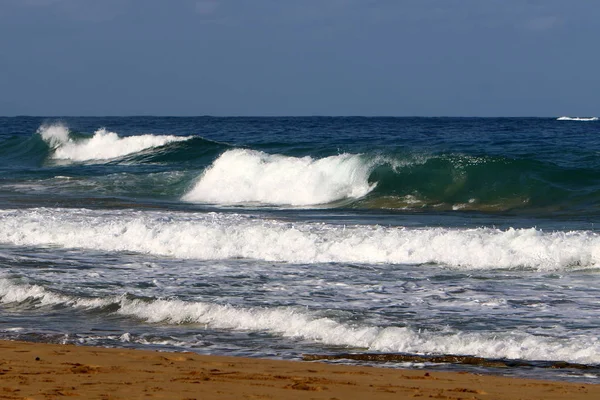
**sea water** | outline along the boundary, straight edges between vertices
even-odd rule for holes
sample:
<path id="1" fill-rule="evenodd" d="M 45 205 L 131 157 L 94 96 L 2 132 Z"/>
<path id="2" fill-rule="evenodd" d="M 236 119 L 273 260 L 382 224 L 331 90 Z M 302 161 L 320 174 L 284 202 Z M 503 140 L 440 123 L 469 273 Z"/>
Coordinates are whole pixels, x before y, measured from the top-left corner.
<path id="1" fill-rule="evenodd" d="M 371 365 L 459 370 L 596 383 L 600 374 L 600 126 L 594 118 L 234 118 L 199 117 L 41 118 L 0 118 L 0 338 L 7 339 L 299 360 L 306 355 L 341 356 L 346 353 L 481 357 L 482 361 L 469 364 L 434 361 L 360 363 Z M 499 368 L 486 362 L 495 359 L 514 367 Z"/>

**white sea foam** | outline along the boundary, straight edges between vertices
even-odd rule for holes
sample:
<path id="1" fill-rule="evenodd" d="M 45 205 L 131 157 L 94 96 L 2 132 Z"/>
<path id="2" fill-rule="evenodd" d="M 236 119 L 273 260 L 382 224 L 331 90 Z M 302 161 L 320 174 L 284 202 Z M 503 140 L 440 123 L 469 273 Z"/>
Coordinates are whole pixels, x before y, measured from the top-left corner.
<path id="1" fill-rule="evenodd" d="M 148 338 L 141 336 L 135 336 L 127 332 L 121 335 L 85 335 L 87 336 L 77 338 L 77 343 L 89 345 L 98 345 L 99 342 L 110 341 L 118 341 L 124 343 L 134 343 L 146 346 L 154 346 L 185 347 L 192 347 L 197 348 L 201 346 L 206 346 L 206 343 L 199 341 L 186 341 L 171 339 L 163 339 L 154 337 Z"/>
<path id="2" fill-rule="evenodd" d="M 178 300 L 162 300 L 144 301 L 117 297 L 110 299 L 81 299 L 52 293 L 39 286 L 14 284 L 7 279 L 0 278 L 0 302 L 5 304 L 28 300 L 33 304 L 38 301 L 40 305 L 57 304 L 78 308 L 102 307 L 111 302 L 118 305 L 117 314 L 141 319 L 149 323 L 180 324 L 184 323 L 201 324 L 207 328 L 242 331 L 261 331 L 285 337 L 300 338 L 323 344 L 367 349 L 371 351 L 416 353 L 421 354 L 457 354 L 493 358 L 564 361 L 591 364 L 600 363 L 600 343 L 595 337 L 577 336 L 563 339 L 534 335 L 522 332 L 462 332 L 448 329 L 441 331 L 418 330 L 408 327 L 387 327 L 352 325 L 338 322 L 330 318 L 319 317 L 307 310 L 287 307 L 279 308 L 235 307 L 204 302 L 185 302 Z"/>
<path id="3" fill-rule="evenodd" d="M 546 232 L 532 228 L 503 230 L 487 228 L 467 229 L 445 228 L 412 228 L 357 225 L 347 226 L 319 223 L 295 223 L 261 219 L 232 214 L 209 213 L 203 214 L 139 211 L 106 211 L 79 209 L 40 209 L 3 210 L 0 214 L 0 242 L 20 246 L 55 246 L 106 251 L 128 251 L 180 258 L 206 260 L 245 258 L 294 263 L 322 263 L 333 262 L 415 264 L 435 263 L 459 269 L 519 268 L 524 267 L 540 270 L 559 270 L 572 267 L 592 267 L 600 265 L 600 235 L 590 231 Z"/>
<path id="4" fill-rule="evenodd" d="M 276 205 L 293 205 L 298 206 L 323 204 L 347 198 L 359 198 L 371 191 L 375 187 L 367 181 L 373 166 L 359 155 L 345 154 L 318 159 L 307 157 L 298 158 L 279 155 L 272 155 L 259 151 L 239 149 L 233 149 L 225 152 L 204 172 L 191 190 L 183 197 L 184 201 L 222 204 L 257 203 Z"/>
<path id="5" fill-rule="evenodd" d="M 80 162 L 94 160 L 105 160 L 112 159 L 139 152 L 151 148 L 163 146 L 173 142 L 189 140 L 192 137 L 185 137 L 166 135 L 155 135 L 149 134 L 133 136 L 121 137 L 115 133 L 102 129 L 96 131 L 92 137 L 88 139 L 73 139 L 69 134 L 68 128 L 62 125 L 52 125 L 48 126 L 42 126 L 37 130 L 44 141 L 46 141 L 53 151 L 52 158 L 60 160 L 68 160 Z"/>
<path id="6" fill-rule="evenodd" d="M 37 132 L 48 145 L 53 148 L 59 147 L 59 146 L 69 142 L 70 140 L 69 135 L 69 131 L 67 127 L 61 124 L 57 124 L 53 125 L 44 125 L 38 128 Z"/>
<path id="7" fill-rule="evenodd" d="M 598 117 L 575 117 L 563 116 L 556 119 L 559 121 L 598 121 Z"/>

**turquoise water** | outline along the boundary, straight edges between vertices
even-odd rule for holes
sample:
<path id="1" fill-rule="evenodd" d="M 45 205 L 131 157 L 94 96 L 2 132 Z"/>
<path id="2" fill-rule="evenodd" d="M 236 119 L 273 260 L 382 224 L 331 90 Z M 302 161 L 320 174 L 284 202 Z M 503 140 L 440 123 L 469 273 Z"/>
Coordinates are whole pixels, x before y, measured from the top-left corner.
<path id="1" fill-rule="evenodd" d="M 491 373 L 596 382 L 600 361 L 599 312 L 600 214 L 600 122 L 529 118 L 168 118 L 154 117 L 88 118 L 15 118 L 0 118 L 0 338 L 191 351 L 202 353 L 297 359 L 304 354 L 395 353 L 426 355 L 464 355 L 526 362 L 509 369 L 426 362 L 428 368 L 479 370 Z M 546 368 L 557 361 L 578 364 L 562 369 Z M 423 367 L 422 363 L 392 365 Z"/>

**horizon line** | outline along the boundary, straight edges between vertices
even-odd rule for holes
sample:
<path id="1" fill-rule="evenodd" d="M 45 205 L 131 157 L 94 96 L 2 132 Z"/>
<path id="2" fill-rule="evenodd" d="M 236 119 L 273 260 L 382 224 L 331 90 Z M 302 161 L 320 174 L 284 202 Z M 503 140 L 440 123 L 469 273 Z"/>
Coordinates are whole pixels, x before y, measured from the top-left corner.
<path id="1" fill-rule="evenodd" d="M 462 118 L 466 119 L 485 118 L 489 119 L 496 118 L 514 118 L 531 119 L 535 118 L 539 119 L 556 118 L 562 117 L 568 115 L 553 116 L 477 116 L 428 115 L 430 116 L 422 115 L 327 115 L 323 114 L 305 115 L 212 115 L 208 114 L 194 115 L 170 115 L 148 114 L 133 114 L 111 115 L 44 115 L 22 114 L 17 114 L 13 115 L 0 115 L 0 118 L 366 118 L 428 118 Z M 579 116 L 567 116 L 571 118 L 579 117 L 580 118 L 586 118 Z"/>

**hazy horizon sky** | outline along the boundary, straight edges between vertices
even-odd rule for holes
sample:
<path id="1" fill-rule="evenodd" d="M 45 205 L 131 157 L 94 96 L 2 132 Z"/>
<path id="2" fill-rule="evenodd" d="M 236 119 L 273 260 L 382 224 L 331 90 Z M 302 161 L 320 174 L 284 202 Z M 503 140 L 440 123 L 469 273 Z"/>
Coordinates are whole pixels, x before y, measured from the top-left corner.
<path id="1" fill-rule="evenodd" d="M 597 43 L 600 33 L 600 2 L 594 0 L 125 0 L 0 0 L 0 115 L 78 116 L 129 115 L 301 116 L 306 115 L 423 116 L 600 116 L 600 54 Z"/>

